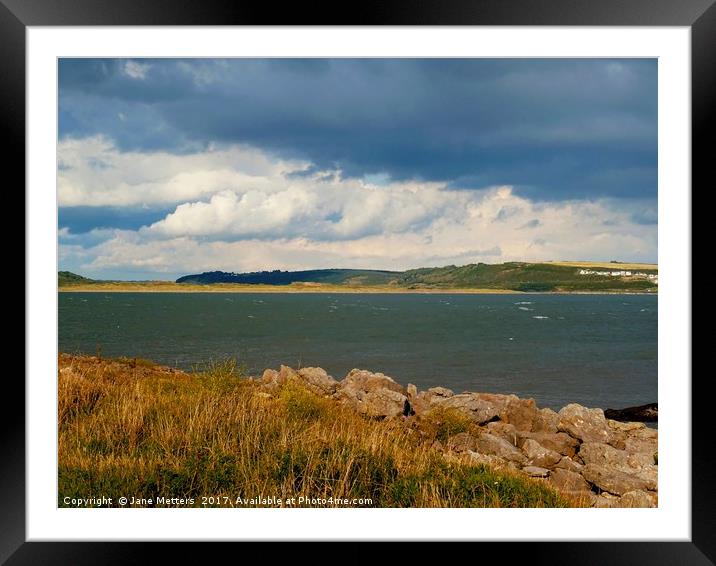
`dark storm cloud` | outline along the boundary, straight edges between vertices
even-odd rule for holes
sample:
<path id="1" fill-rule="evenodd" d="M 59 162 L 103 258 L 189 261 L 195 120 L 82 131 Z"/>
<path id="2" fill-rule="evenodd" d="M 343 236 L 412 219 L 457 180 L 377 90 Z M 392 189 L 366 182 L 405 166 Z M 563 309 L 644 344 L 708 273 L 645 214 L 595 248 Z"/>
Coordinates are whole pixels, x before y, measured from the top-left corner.
<path id="1" fill-rule="evenodd" d="M 439 180 L 459 189 L 508 184 L 531 198 L 547 200 L 602 197 L 656 198 L 657 174 L 657 60 L 553 59 L 414 59 L 146 60 L 101 60 L 73 59 L 60 61 L 60 136 L 103 135 L 113 138 L 121 149 L 192 151 L 212 143 L 246 143 L 283 156 L 310 159 L 315 170 L 341 168 L 345 176 L 387 174 L 393 179 Z"/>
<path id="2" fill-rule="evenodd" d="M 144 226 L 149 225 L 161 219 L 174 210 L 174 208 L 151 208 L 147 209 L 139 207 L 107 207 L 76 206 L 72 207 L 58 207 L 58 225 L 60 229 L 67 228 L 71 234 L 80 234 L 89 232 L 95 229 L 105 229 L 114 228 L 128 230 L 136 230 Z"/>

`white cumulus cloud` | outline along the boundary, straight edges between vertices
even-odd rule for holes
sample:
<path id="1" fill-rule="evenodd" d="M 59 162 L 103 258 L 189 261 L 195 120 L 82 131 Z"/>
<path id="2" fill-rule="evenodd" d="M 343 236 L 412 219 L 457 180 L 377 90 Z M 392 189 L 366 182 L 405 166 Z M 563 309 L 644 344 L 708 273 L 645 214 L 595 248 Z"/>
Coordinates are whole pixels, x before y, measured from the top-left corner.
<path id="1" fill-rule="evenodd" d="M 161 152 L 121 152 L 105 137 L 61 140 L 59 150 L 59 201 L 61 206 L 169 207 L 173 210 L 163 218 L 138 230 L 115 230 L 82 239 L 87 245 L 78 245 L 65 228 L 61 233 L 60 258 L 89 275 L 123 270 L 153 274 L 179 274 L 216 269 L 232 271 L 342 267 L 396 269 L 453 264 L 530 260 L 652 260 L 656 259 L 657 225 L 637 222 L 640 202 L 597 200 L 536 202 L 517 194 L 508 186 L 471 190 L 448 189 L 440 183 L 382 181 L 379 186 L 363 180 L 341 177 L 340 171 L 313 171 L 312 163 L 277 158 L 248 146 L 229 146 L 180 155 Z"/>

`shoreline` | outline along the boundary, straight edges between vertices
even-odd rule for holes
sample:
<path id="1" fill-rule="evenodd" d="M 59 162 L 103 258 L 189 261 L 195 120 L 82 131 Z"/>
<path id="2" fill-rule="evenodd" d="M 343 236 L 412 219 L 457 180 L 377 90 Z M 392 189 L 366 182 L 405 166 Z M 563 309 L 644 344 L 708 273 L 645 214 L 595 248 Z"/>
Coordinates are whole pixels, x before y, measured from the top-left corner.
<path id="1" fill-rule="evenodd" d="M 319 367 L 265 369 L 260 376 L 248 374 L 228 362 L 189 372 L 137 358 L 103 358 L 61 353 L 58 356 L 61 430 L 68 439 L 64 451 L 60 451 L 60 492 L 76 491 L 80 486 L 72 472 L 79 465 L 98 479 L 108 472 L 84 453 L 88 443 L 99 449 L 95 458 L 123 456 L 134 462 L 149 449 L 142 443 L 149 442 L 156 471 L 167 467 L 166 455 L 185 459 L 187 444 L 196 440 L 180 431 L 203 426 L 221 453 L 232 433 L 217 423 L 234 418 L 237 427 L 257 424 L 239 439 L 257 439 L 258 447 L 265 435 L 291 435 L 292 443 L 272 454 L 270 464 L 251 468 L 253 480 L 246 485 L 273 482 L 274 492 L 295 490 L 292 475 L 324 477 L 326 464 L 338 475 L 331 491 L 354 485 L 342 479 L 356 473 L 351 464 L 358 459 L 373 472 L 387 462 L 389 468 L 384 477 L 396 484 L 377 492 L 373 473 L 367 476 L 358 496 L 370 490 L 382 497 L 373 506 L 535 506 L 532 502 L 515 502 L 514 496 L 546 488 L 564 499 L 546 504 L 544 491 L 539 492 L 539 506 L 658 507 L 658 430 L 648 428 L 643 422 L 616 421 L 606 417 L 604 410 L 570 403 L 559 411 L 538 407 L 533 399 L 510 394 L 463 392 L 462 394 L 440 386 L 421 390 L 409 383 L 404 387 L 390 376 L 354 368 L 343 378 L 335 378 Z M 405 480 L 432 486 L 445 475 L 444 489 L 456 490 L 454 479 L 466 473 L 477 479 L 475 485 L 486 485 L 476 474 L 496 475 L 487 485 L 497 486 L 504 482 L 509 488 L 494 505 L 485 505 L 484 493 L 475 501 L 457 490 L 449 500 L 419 500 L 420 493 L 436 493 L 435 490 L 417 490 L 406 501 Z M 128 400 L 127 415 L 137 412 L 134 397 L 125 393 L 145 388 L 140 412 L 176 410 L 174 396 L 168 406 L 166 397 L 156 391 L 182 392 L 179 412 L 189 425 L 167 437 L 165 428 L 141 419 L 141 434 L 131 424 L 117 425 L 115 406 Z M 229 473 L 234 467 L 248 471 L 253 462 L 234 452 L 216 463 L 222 471 L 220 490 L 229 476 L 233 492 L 244 476 Z M 192 399 L 199 403 L 208 401 L 214 416 L 219 407 L 225 409 L 221 420 L 198 417 Z M 266 469 L 280 467 L 289 453 L 298 467 L 277 478 L 264 476 Z M 255 415 L 264 415 L 264 420 L 236 419 L 237 405 Z M 147 486 L 137 466 L 132 492 L 140 494 Z M 83 425 L 88 414 L 108 426 L 95 429 Z M 338 460 L 335 456 L 357 441 L 355 450 Z M 110 429 L 120 435 L 109 443 L 103 435 Z M 387 449 L 400 458 L 381 459 Z M 336 431 L 345 431 L 340 442 L 334 442 Z M 306 445 L 317 449 L 307 457 Z M 319 429 L 324 431 L 317 437 L 310 432 Z M 396 469 L 396 462 L 402 462 L 403 471 Z M 376 449 L 376 439 L 380 438 L 380 449 Z M 395 493 L 402 499 L 395 505 Z M 81 429 L 86 438 L 78 440 Z"/>
<path id="2" fill-rule="evenodd" d="M 658 292 L 614 291 L 521 291 L 508 289 L 460 288 L 446 288 L 416 289 L 400 288 L 394 289 L 379 287 L 352 287 L 302 286 L 298 287 L 286 286 L 257 285 L 245 286 L 202 286 L 194 285 L 183 287 L 169 284 L 107 285 L 82 285 L 59 287 L 58 293 L 75 293 L 79 292 L 98 293 L 189 293 L 300 294 L 452 294 L 477 295 L 641 295 L 658 296 Z"/>

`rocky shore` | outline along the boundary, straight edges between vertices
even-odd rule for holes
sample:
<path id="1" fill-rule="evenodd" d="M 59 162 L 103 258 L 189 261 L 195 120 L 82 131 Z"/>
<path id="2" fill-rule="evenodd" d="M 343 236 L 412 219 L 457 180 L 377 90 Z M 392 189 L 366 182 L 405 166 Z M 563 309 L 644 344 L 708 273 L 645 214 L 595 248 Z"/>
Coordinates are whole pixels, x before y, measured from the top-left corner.
<path id="1" fill-rule="evenodd" d="M 420 420 L 453 413 L 467 419 L 474 425 L 470 432 L 459 432 L 433 444 L 447 459 L 466 460 L 499 468 L 509 468 L 546 482 L 562 493 L 592 507 L 656 507 L 658 502 L 658 432 L 639 422 L 622 422 L 605 418 L 604 410 L 571 403 L 557 412 L 547 408 L 538 408 L 533 399 L 521 399 L 514 395 L 469 392 L 457 393 L 440 386 L 421 391 L 411 384 L 404 387 L 387 375 L 354 368 L 339 382 L 321 368 L 311 367 L 296 369 L 281 365 L 279 370 L 267 369 L 257 381 L 261 390 L 269 396 L 288 382 L 297 381 L 314 393 L 351 407 L 360 414 L 377 419 L 403 419 L 420 433 Z"/>

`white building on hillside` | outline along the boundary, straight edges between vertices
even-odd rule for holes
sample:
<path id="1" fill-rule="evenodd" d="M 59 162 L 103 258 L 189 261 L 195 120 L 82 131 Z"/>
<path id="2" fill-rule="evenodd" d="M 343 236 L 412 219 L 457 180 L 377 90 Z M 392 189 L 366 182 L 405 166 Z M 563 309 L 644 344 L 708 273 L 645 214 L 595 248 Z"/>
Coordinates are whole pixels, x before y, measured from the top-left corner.
<path id="1" fill-rule="evenodd" d="M 632 277 L 645 278 L 651 281 L 658 286 L 658 274 L 649 274 L 642 272 L 634 272 L 626 270 L 612 271 L 599 271 L 588 269 L 579 269 L 579 275 L 596 275 L 601 276 L 624 277 Z"/>

